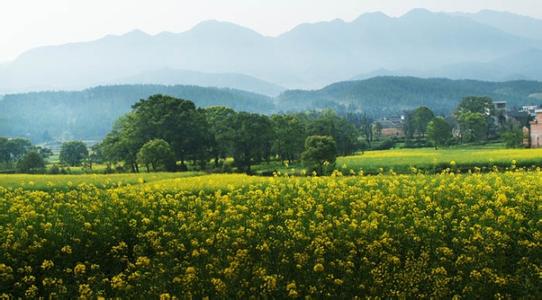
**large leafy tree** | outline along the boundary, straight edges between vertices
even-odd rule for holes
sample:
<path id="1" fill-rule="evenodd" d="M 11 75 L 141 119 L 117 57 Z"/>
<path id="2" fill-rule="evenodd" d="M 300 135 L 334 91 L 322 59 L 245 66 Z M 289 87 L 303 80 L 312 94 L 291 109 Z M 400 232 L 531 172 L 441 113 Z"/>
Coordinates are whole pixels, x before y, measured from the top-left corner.
<path id="1" fill-rule="evenodd" d="M 297 160 L 303 150 L 306 133 L 305 126 L 302 120 L 294 115 L 273 115 L 271 119 L 273 123 L 274 138 L 273 147 L 275 153 L 277 153 L 281 160 L 287 160 L 290 164 L 293 160 Z"/>
<path id="2" fill-rule="evenodd" d="M 487 120 L 486 115 L 475 112 L 470 112 L 466 111 L 468 112 L 463 112 L 458 116 L 457 120 L 459 124 L 461 131 L 461 137 L 462 141 L 466 142 L 483 141 L 487 136 Z"/>
<path id="3" fill-rule="evenodd" d="M 137 153 L 144 143 L 144 138 L 137 134 L 136 123 L 137 116 L 132 112 L 131 112 L 118 119 L 115 123 L 112 130 L 105 138 L 102 142 L 99 147 L 104 159 L 108 161 L 109 164 L 114 163 L 123 162 L 131 168 L 132 172 L 138 172 L 139 170 L 137 162 Z"/>
<path id="4" fill-rule="evenodd" d="M 422 106 L 418 108 L 412 113 L 412 117 L 413 127 L 415 132 L 423 137 L 425 136 L 426 130 L 428 125 L 434 118 L 435 117 L 433 111 L 427 107 L 423 106 Z"/>
<path id="5" fill-rule="evenodd" d="M 463 141 L 473 141 L 473 139 L 482 140 L 488 139 L 494 126 L 494 123 L 492 118 L 495 114 L 495 107 L 492 99 L 488 97 L 480 97 L 472 96 L 463 98 L 457 107 L 455 113 L 455 115 L 459 123 L 462 136 L 467 138 Z"/>
<path id="6" fill-rule="evenodd" d="M 331 136 L 309 136 L 305 142 L 305 150 L 302 154 L 302 160 L 309 170 L 314 170 L 318 175 L 322 175 L 324 172 L 324 167 L 326 163 L 333 164 L 335 163 L 337 154 L 337 149 L 336 144 L 334 140 Z"/>
<path id="7" fill-rule="evenodd" d="M 452 136 L 452 132 L 451 127 L 444 119 L 440 117 L 436 117 L 428 124 L 427 129 L 427 136 L 429 140 L 433 142 L 435 149 L 439 149 L 437 148 L 448 144 Z"/>
<path id="8" fill-rule="evenodd" d="M 137 155 L 138 162 L 146 166 L 147 171 L 150 172 L 151 167 L 153 171 L 162 170 L 171 171 L 175 171 L 176 167 L 175 155 L 169 144 L 165 141 L 160 139 L 154 139 L 144 144 L 139 151 Z"/>
<path id="9" fill-rule="evenodd" d="M 229 108 L 218 106 L 214 107 L 211 107 L 204 110 L 210 136 L 210 151 L 214 161 L 215 167 L 219 167 L 219 160 L 221 159 L 225 160 L 227 156 L 232 154 L 233 145 L 233 141 L 235 134 L 234 128 L 232 127 L 236 112 Z"/>
<path id="10" fill-rule="evenodd" d="M 251 172 L 251 166 L 254 164 L 268 159 L 271 153 L 271 145 L 273 133 L 271 120 L 267 116 L 251 113 L 241 112 L 236 115 L 232 124 L 235 133 L 233 147 L 233 154 L 236 165 L 241 169 L 249 173 Z"/>
<path id="11" fill-rule="evenodd" d="M 34 173 L 43 172 L 45 169 L 45 162 L 43 156 L 39 153 L 35 151 L 30 151 L 25 153 L 17 163 L 17 168 L 19 172 L 28 173 Z"/>
<path id="12" fill-rule="evenodd" d="M 359 148 L 358 139 L 360 135 L 356 127 L 345 119 L 340 117 L 334 112 L 330 110 L 326 110 L 310 121 L 308 125 L 307 135 L 331 136 L 335 140 L 338 153 L 345 155 L 353 154 Z"/>
<path id="13" fill-rule="evenodd" d="M 72 141 L 70 142 L 66 142 L 62 144 L 60 153 L 59 158 L 61 163 L 71 166 L 76 166 L 81 164 L 84 159 L 88 156 L 88 150 L 86 146 L 83 142 L 79 141 Z"/>
<path id="14" fill-rule="evenodd" d="M 202 111 L 197 110 L 193 102 L 162 95 L 154 95 L 145 100 L 141 100 L 133 106 L 133 112 L 136 116 L 134 125 L 135 129 L 135 134 L 146 142 L 152 139 L 163 139 L 171 145 L 177 157 L 183 167 L 186 160 L 199 158 L 202 151 L 205 151 L 205 144 L 209 142 L 205 130 L 208 126 L 204 125 L 206 121 Z"/>

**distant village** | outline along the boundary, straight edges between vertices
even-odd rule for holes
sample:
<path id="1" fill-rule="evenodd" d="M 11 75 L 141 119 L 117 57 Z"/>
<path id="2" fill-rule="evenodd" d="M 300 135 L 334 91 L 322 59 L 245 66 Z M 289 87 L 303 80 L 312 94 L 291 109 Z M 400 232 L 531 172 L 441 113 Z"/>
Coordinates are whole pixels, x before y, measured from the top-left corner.
<path id="1" fill-rule="evenodd" d="M 495 113 L 493 118 L 496 126 L 505 122 L 511 123 L 522 127 L 524 139 L 523 143 L 526 148 L 542 148 L 542 106 L 538 105 L 527 105 L 520 108 L 509 108 L 506 101 L 494 101 L 495 109 Z M 381 127 L 381 136 L 390 138 L 394 137 L 401 138 L 405 138 L 405 128 L 406 116 L 403 114 L 395 117 L 385 117 L 375 121 Z M 461 134 L 460 128 L 454 120 L 452 116 L 447 118 L 450 122 L 455 125 L 452 132 L 454 137 L 459 137 Z"/>

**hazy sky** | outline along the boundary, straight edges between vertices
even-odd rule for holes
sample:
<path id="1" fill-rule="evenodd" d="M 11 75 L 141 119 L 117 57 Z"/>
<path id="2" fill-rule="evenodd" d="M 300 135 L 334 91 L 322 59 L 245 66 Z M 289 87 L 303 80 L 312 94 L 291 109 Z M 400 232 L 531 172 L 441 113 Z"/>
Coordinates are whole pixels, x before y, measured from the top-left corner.
<path id="1" fill-rule="evenodd" d="M 121 34 L 137 28 L 152 34 L 163 31 L 180 32 L 188 30 L 200 21 L 211 19 L 234 22 L 251 28 L 265 35 L 276 35 L 286 31 L 300 23 L 335 19 L 339 18 L 349 21 L 365 12 L 380 11 L 392 16 L 398 16 L 413 8 L 424 8 L 435 11 L 455 11 L 474 12 L 484 9 L 502 10 L 542 18 L 542 0 L 0 0 L 0 62 L 11 60 L 24 51 L 37 46 L 91 40 L 110 34 Z"/>

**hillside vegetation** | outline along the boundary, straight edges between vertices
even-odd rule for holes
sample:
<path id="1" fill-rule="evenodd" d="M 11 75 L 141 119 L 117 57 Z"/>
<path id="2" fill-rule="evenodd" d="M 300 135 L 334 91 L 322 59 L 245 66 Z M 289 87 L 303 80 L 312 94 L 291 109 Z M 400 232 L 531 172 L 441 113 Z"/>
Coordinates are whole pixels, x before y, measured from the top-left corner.
<path id="1" fill-rule="evenodd" d="M 542 103 L 542 98 L 532 96 L 542 93 L 542 82 L 532 81 L 489 82 L 469 80 L 425 79 L 410 77 L 378 77 L 366 80 L 341 82 L 314 91 L 291 90 L 286 92 L 275 98 L 233 89 L 206 88 L 193 86 L 135 85 L 107 86 L 72 92 L 41 92 L 7 95 L 0 99 L 0 136 L 21 136 L 28 137 L 35 141 L 43 140 L 45 134 L 54 139 L 102 139 L 111 128 L 116 119 L 130 110 L 132 105 L 139 100 L 158 93 L 191 100 L 198 106 L 205 107 L 218 105 L 232 108 L 236 110 L 269 114 L 275 112 L 305 111 L 313 109 L 332 108 L 343 112 L 360 111 L 374 118 L 394 115 L 422 106 L 427 106 L 440 114 L 449 114 L 457 105 L 462 98 L 468 96 L 488 96 L 497 101 L 503 100 L 508 102 L 509 107 Z"/>

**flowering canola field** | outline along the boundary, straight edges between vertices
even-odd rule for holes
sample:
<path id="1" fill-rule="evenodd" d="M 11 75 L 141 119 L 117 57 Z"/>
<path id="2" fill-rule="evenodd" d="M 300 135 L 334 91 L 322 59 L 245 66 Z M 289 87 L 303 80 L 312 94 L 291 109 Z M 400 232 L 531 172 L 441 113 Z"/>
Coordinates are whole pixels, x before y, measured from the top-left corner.
<path id="1" fill-rule="evenodd" d="M 510 171 L 484 174 L 394 175 L 309 178 L 278 177 L 261 179 L 240 175 L 205 176 L 110 187 L 81 184 L 66 190 L 37 190 L 30 188 L 0 187 L 0 298 L 34 298 L 39 296 L 57 298 L 87 297 L 162 298 L 302 298 L 404 297 L 411 298 L 542 298 L 542 171 Z"/>

